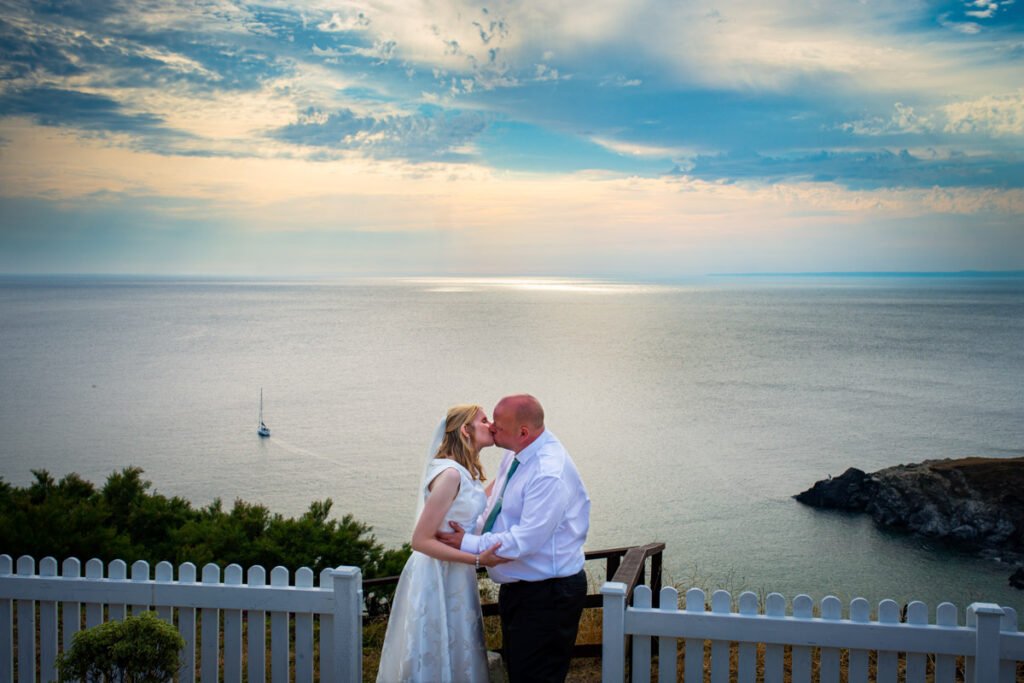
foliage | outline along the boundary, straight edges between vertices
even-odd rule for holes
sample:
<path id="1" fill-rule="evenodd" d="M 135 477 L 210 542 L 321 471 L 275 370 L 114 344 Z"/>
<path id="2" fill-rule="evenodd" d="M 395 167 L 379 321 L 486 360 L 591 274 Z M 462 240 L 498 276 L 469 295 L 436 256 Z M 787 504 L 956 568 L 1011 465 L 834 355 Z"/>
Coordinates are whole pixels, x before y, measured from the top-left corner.
<path id="1" fill-rule="evenodd" d="M 178 669 L 179 653 L 186 643 L 174 626 L 158 619 L 153 612 L 145 612 L 139 615 L 127 618 L 123 622 L 112 621 L 78 632 L 74 637 L 72 647 L 58 658 L 59 678 L 61 682 L 79 680 L 88 683 L 114 682 L 125 683 L 159 683 L 172 680 Z"/>
<path id="2" fill-rule="evenodd" d="M 98 558 L 106 562 L 120 558 L 129 563 L 142 559 L 154 564 L 165 559 L 177 565 L 189 561 L 200 567 L 211 562 L 223 567 L 234 562 L 244 567 L 260 565 L 268 569 L 279 565 L 295 568 L 308 565 L 317 575 L 322 569 L 343 565 L 360 567 L 366 578 L 398 574 L 410 552 L 409 546 L 386 551 L 371 534 L 371 528 L 348 515 L 331 519 L 332 500 L 314 501 L 307 512 L 297 519 L 271 513 L 266 507 L 237 500 L 228 512 L 219 499 L 199 509 L 181 497 L 170 498 L 151 491 L 151 482 L 143 480 L 141 468 L 129 467 L 111 474 L 101 489 L 72 472 L 57 482 L 46 470 L 34 470 L 35 482 L 21 489 L 0 480 L 0 551 L 13 556 Z"/>

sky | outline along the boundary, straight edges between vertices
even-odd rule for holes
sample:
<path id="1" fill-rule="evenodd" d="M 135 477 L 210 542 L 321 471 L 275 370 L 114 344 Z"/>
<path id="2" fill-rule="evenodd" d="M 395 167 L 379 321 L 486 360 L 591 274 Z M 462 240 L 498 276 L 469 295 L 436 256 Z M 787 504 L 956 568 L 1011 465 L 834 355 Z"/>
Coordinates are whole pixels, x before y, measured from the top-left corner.
<path id="1" fill-rule="evenodd" d="M 727 272 L 1024 270 L 1024 0 L 934 2 L 814 1 L 559 0 L 503 2 L 368 0 L 362 2 L 190 0 L 0 0 L 0 273 L 90 273 L 279 276 L 417 275 L 534 276 L 658 279 Z"/>

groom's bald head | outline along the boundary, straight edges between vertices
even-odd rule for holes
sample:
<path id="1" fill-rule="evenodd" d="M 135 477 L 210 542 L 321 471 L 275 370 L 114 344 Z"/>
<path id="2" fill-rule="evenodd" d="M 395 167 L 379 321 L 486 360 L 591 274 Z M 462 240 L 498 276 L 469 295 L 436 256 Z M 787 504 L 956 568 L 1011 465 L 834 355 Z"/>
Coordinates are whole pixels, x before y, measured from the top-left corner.
<path id="1" fill-rule="evenodd" d="M 530 394 L 518 394 L 502 398 L 494 408 L 493 420 L 495 443 L 499 446 L 518 452 L 527 446 L 544 431 L 544 411 L 539 401 Z"/>
<path id="2" fill-rule="evenodd" d="M 507 396 L 499 401 L 498 406 L 506 405 L 517 423 L 527 425 L 535 429 L 542 430 L 544 426 L 544 411 L 539 401 L 531 395 L 527 394 Z"/>

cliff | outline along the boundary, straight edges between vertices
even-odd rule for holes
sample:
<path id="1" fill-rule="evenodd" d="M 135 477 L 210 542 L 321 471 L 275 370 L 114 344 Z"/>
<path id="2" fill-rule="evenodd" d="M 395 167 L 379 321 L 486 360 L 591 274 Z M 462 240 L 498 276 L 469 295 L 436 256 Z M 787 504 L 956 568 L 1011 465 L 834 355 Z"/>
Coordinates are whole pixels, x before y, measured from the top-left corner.
<path id="1" fill-rule="evenodd" d="M 798 501 L 816 507 L 868 512 L 880 526 L 903 529 L 927 537 L 940 539 L 956 546 L 1013 561 L 1024 560 L 1024 459 L 966 458 L 925 461 L 917 464 L 895 466 L 869 474 L 852 467 L 839 476 L 816 482 L 813 487 L 795 496 Z"/>

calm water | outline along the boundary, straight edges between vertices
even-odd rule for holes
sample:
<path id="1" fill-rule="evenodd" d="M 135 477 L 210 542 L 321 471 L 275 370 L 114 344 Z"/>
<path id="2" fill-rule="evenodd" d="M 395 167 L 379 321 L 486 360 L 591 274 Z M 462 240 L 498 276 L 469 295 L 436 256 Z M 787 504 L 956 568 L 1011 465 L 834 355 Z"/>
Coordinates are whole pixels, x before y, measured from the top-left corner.
<path id="1" fill-rule="evenodd" d="M 352 512 L 389 545 L 405 540 L 412 525 L 413 495 L 431 430 L 449 404 L 470 400 L 490 407 L 503 394 L 529 390 L 545 403 L 549 426 L 573 453 L 594 500 L 590 549 L 665 540 L 667 570 L 675 581 L 705 586 L 853 598 L 967 602 L 983 598 L 1024 609 L 1024 593 L 1006 587 L 1007 566 L 935 549 L 920 539 L 876 530 L 868 519 L 808 509 L 789 498 L 819 479 L 854 465 L 868 471 L 927 458 L 1024 455 L 1024 280 L 942 279 L 716 279 L 666 287 L 593 283 L 449 280 L 327 283 L 70 279 L 45 281 L 6 278 L 0 285 L 0 477 L 17 484 L 30 482 L 32 469 L 45 468 L 58 477 L 74 470 L 97 483 L 126 464 L 141 466 L 158 491 L 202 503 L 243 498 L 289 515 L 301 514 L 312 500 L 332 497 L 336 513 Z M 273 438 L 261 441 L 255 433 L 260 386 Z M 497 451 L 483 454 L 490 471 L 496 468 Z"/>

